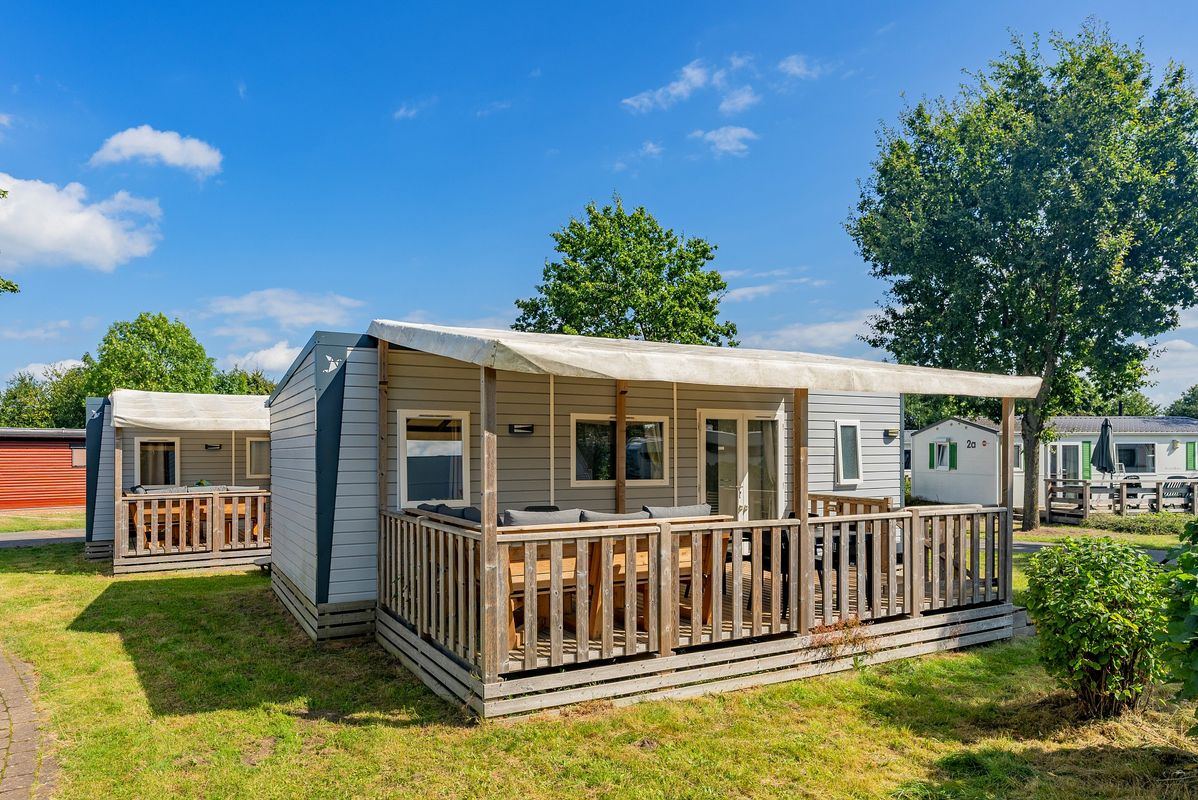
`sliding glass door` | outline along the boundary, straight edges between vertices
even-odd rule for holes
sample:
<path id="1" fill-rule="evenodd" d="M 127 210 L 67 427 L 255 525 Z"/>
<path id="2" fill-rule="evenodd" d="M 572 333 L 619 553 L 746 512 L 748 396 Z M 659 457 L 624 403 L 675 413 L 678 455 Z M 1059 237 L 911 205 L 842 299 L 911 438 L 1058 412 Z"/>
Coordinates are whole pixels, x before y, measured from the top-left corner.
<path id="1" fill-rule="evenodd" d="M 781 423 L 775 415 L 767 412 L 714 411 L 700 413 L 703 439 L 703 462 L 700 474 L 702 496 L 716 514 L 731 516 L 740 520 L 773 519 L 781 515 L 781 494 L 779 490 L 781 470 Z"/>

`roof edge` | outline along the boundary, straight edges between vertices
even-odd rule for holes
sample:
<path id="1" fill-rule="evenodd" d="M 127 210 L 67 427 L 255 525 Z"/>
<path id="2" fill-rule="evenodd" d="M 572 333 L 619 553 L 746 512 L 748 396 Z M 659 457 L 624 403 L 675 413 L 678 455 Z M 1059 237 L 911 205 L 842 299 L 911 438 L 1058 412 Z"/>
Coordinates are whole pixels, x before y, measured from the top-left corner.
<path id="1" fill-rule="evenodd" d="M 280 379 L 276 383 L 275 390 L 266 398 L 265 405 L 268 409 L 309 354 L 319 345 L 327 345 L 353 347 L 377 347 L 377 338 L 367 334 L 345 332 L 316 330 L 312 335 Z"/>

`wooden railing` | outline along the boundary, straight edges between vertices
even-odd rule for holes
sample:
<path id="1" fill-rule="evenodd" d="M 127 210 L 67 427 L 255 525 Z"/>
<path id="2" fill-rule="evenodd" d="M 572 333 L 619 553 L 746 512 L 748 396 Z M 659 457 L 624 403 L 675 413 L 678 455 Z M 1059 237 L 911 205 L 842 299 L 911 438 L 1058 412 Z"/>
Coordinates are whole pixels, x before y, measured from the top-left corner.
<path id="1" fill-rule="evenodd" d="M 889 498 L 854 497 L 849 495 L 812 493 L 808 495 L 809 507 L 809 514 L 820 517 L 884 513 L 891 511 L 891 502 Z"/>
<path id="2" fill-rule="evenodd" d="M 117 557 L 156 556 L 185 553 L 237 551 L 268 548 L 270 544 L 270 492 L 265 490 L 238 490 L 206 493 L 190 492 L 150 493 L 124 496 L 118 506 L 118 530 L 125 533 L 116 537 Z"/>
<path id="3" fill-rule="evenodd" d="M 1008 599 L 1010 588 L 1010 523 L 1008 510 L 996 507 L 930 508 L 748 523 L 722 520 L 648 520 L 499 529 L 494 573 L 484 565 L 481 533 L 476 527 L 409 513 L 383 512 L 380 519 L 379 607 L 478 672 L 485 648 L 494 647 L 501 674 L 647 654 L 669 655 L 677 648 L 729 643 L 773 635 L 817 633 L 837 625 L 925 613 Z M 499 602 L 494 614 L 484 612 L 482 583 L 490 574 L 499 583 Z"/>
<path id="4" fill-rule="evenodd" d="M 1198 478 L 1178 479 L 1125 477 L 1117 480 L 1045 479 L 1043 502 L 1045 520 L 1050 523 L 1057 521 L 1078 522 L 1086 519 L 1093 513 L 1111 513 L 1119 515 L 1130 515 L 1162 511 L 1174 513 L 1198 514 Z"/>

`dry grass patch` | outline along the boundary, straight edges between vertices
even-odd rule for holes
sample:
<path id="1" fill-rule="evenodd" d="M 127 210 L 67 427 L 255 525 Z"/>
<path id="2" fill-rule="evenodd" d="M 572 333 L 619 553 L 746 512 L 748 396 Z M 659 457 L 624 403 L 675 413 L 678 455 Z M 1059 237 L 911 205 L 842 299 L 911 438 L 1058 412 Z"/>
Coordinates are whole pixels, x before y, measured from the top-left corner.
<path id="1" fill-rule="evenodd" d="M 41 676 L 41 696 L 61 745 L 61 797 L 106 799 L 149 796 L 280 797 L 602 797 L 695 798 L 1048 797 L 1077 798 L 1181 796 L 1178 780 L 1198 758 L 1198 749 L 1182 735 L 1193 710 L 1158 703 L 1136 718 L 1095 725 L 1071 718 L 1036 659 L 1034 642 L 990 646 L 726 695 L 621 708 L 598 704 L 519 722 L 479 723 L 436 698 L 371 641 L 320 647 L 305 639 L 271 595 L 266 578 L 234 572 L 113 579 L 82 560 L 80 546 L 57 545 L 0 553 L 0 642 L 34 664 Z"/>

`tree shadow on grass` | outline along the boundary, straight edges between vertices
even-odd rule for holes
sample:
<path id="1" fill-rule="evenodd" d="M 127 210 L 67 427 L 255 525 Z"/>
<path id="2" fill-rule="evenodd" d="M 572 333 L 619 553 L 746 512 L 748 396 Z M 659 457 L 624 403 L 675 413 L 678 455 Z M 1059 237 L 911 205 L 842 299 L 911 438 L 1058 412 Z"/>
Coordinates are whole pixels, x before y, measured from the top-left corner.
<path id="1" fill-rule="evenodd" d="M 991 747 L 954 753 L 940 760 L 931 779 L 905 783 L 890 794 L 894 800 L 980 800 L 984 798 L 1030 798 L 1035 797 L 1137 800 L 1151 798 L 1171 800 L 1198 796 L 1198 756 L 1170 746 L 1063 745 L 1059 748 L 1034 747 L 1006 749 Z"/>
<path id="2" fill-rule="evenodd" d="M 267 578 L 253 573 L 212 573 L 164 578 L 115 579 L 70 625 L 71 632 L 117 633 L 137 672 L 141 688 L 156 716 L 281 706 L 285 712 L 307 720 L 323 719 L 353 725 L 467 724 L 465 712 L 442 701 L 372 641 L 364 638 L 345 642 L 316 644 L 306 637 L 274 597 Z"/>

